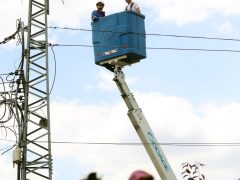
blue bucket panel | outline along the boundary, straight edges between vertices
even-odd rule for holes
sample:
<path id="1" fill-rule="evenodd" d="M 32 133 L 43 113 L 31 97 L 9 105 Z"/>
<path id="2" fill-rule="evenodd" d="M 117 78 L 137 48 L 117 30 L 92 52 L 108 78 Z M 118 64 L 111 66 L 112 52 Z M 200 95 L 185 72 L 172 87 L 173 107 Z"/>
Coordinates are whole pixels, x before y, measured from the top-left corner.
<path id="1" fill-rule="evenodd" d="M 123 61 L 129 64 L 135 63 L 142 59 L 146 58 L 146 45 L 145 30 L 144 21 L 145 17 L 143 15 L 136 13 L 132 11 L 123 11 L 125 12 L 116 13 L 105 17 L 96 22 L 92 22 L 92 39 L 94 47 L 95 63 L 99 64 L 104 61 L 126 55 L 126 57 Z"/>

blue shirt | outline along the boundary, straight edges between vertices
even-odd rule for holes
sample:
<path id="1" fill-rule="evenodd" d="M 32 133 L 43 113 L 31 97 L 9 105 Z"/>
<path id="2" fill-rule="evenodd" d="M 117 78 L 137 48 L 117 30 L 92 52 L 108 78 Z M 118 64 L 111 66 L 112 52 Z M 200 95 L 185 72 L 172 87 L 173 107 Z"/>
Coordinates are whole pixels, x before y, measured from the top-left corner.
<path id="1" fill-rule="evenodd" d="M 99 12 L 101 11 L 96 10 L 95 9 L 92 13 L 91 17 L 93 21 L 98 21 L 99 19 L 100 18 L 105 17 L 105 12 L 103 11 Z"/>

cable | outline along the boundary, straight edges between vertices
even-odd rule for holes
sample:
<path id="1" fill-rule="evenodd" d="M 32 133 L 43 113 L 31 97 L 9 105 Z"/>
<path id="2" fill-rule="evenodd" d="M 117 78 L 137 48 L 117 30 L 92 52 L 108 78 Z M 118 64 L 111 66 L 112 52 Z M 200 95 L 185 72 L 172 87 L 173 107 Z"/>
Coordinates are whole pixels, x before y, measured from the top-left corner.
<path id="1" fill-rule="evenodd" d="M 20 125 L 20 122 L 18 114 L 18 109 L 19 109 L 22 116 L 22 112 L 20 107 L 18 103 L 19 98 L 18 96 L 18 92 L 20 92 L 18 88 L 15 90 L 13 89 L 15 85 L 14 84 L 13 82 L 19 82 L 18 84 L 18 86 L 20 82 L 19 81 L 15 81 L 15 78 L 17 78 L 19 74 L 18 75 L 18 70 L 16 70 L 15 73 L 8 73 L 8 75 L 6 76 L 7 83 L 12 83 L 11 88 L 13 88 L 9 91 L 6 91 L 5 84 L 6 82 L 4 82 L 2 77 L 0 75 L 0 80 L 2 81 L 3 87 L 3 92 L 0 92 L 0 108 L 4 108 L 1 115 L 0 120 L 0 128 L 1 130 L 4 129 L 6 134 L 5 135 L 5 136 L 9 135 L 7 133 L 9 130 L 14 134 L 16 138 L 16 142 L 14 146 L 12 148 L 17 144 L 17 133 L 15 127 L 16 120 Z M 11 120 L 13 120 L 13 127 L 3 125 Z M 11 75 L 13 75 L 13 77 L 9 78 L 7 78 Z M 9 149 L 7 151 L 3 152 L 3 154 L 8 151 Z"/>
<path id="2" fill-rule="evenodd" d="M 5 38 L 4 39 L 4 40 L 0 42 L 0 44 L 5 44 L 11 40 L 16 38 L 14 37 L 19 33 L 21 28 L 20 22 L 21 21 L 17 20 L 18 24 L 17 30 L 11 35 Z"/>
<path id="3" fill-rule="evenodd" d="M 7 146 L 9 147 L 1 148 L 0 151 L 3 151 L 12 147 L 13 146 Z"/>
<path id="4" fill-rule="evenodd" d="M 131 34 L 145 35 L 152 36 L 158 36 L 167 37 L 182 38 L 199 39 L 211 40 L 215 40 L 232 41 L 240 41 L 240 39 L 232 38 L 225 38 L 215 37 L 199 36 L 182 35 L 170 34 L 153 33 L 137 33 L 131 32 Z M 103 32 L 110 33 L 108 32 L 117 33 L 127 33 L 125 32 L 120 32 L 108 30 L 94 30 L 78 28 L 61 27 L 54 26 L 50 26 L 47 28 L 54 29 L 61 29 L 65 30 L 82 31 L 99 32 Z"/>
<path id="5" fill-rule="evenodd" d="M 53 47 L 54 49 L 54 45 L 52 45 L 51 48 L 53 55 L 54 59 L 53 57 L 54 61 L 54 77 L 50 92 L 49 94 L 51 94 L 52 91 L 55 83 L 57 70 L 56 56 Z"/>
<path id="6" fill-rule="evenodd" d="M 12 74 L 10 73 L 4 73 L 0 74 L 0 76 Z"/>
<path id="7" fill-rule="evenodd" d="M 1 118 L 0 119 L 0 123 L 4 122 L 6 121 L 2 121 L 6 114 L 6 108 L 7 110 L 6 106 L 5 101 L 6 103 L 6 94 L 3 95 L 1 92 L 0 96 L 1 94 L 0 98 L 1 97 L 4 99 L 1 101 L 0 102 L 1 107 L 0 105 L 1 108 L 2 104 L 4 104 L 4 112 Z M 0 79 L 3 83 L 3 89 L 5 93 L 6 90 L 5 85 L 2 77 L 0 75 Z"/>
<path id="8" fill-rule="evenodd" d="M 9 149 L 5 148 L 8 149 L 1 153 L 1 155 L 2 155 L 6 153 L 15 147 L 17 143 L 13 145 L 8 148 Z"/>
<path id="9" fill-rule="evenodd" d="M 240 147 L 240 142 L 226 143 L 215 143 L 217 142 L 211 143 L 186 143 L 182 142 L 184 143 L 155 143 L 155 144 L 163 146 L 174 146 L 199 147 L 210 147 L 214 146 L 221 147 L 231 147 L 233 146 Z M 51 141 L 51 144 L 67 144 L 84 145 L 109 145 L 126 146 L 141 146 L 147 144 L 153 144 L 151 143 L 125 143 L 107 142 L 91 142 L 73 141 Z M 16 141 L 5 139 L 0 139 L 0 141 L 14 142 Z M 46 141 L 37 141 L 35 142 L 42 143 L 49 143 Z"/>
<path id="10" fill-rule="evenodd" d="M 55 144 L 72 144 L 89 145 L 112 145 L 129 146 L 137 146 L 149 144 L 149 145 L 152 143 L 110 143 L 112 142 L 108 143 L 88 142 L 77 142 L 59 141 L 53 141 L 50 143 Z M 154 143 L 156 144 L 164 146 L 239 146 L 240 148 L 240 143 Z M 48 142 L 43 142 L 46 143 Z"/>
<path id="11" fill-rule="evenodd" d="M 211 49 L 195 48 L 173 48 L 169 47 L 168 49 L 168 47 L 164 48 L 158 47 L 127 47 L 130 48 L 144 49 L 155 50 L 167 50 L 184 51 L 197 51 L 214 52 L 225 52 L 236 53 L 240 53 L 240 50 L 224 49 Z M 96 46 L 90 45 L 74 44 L 51 44 L 50 42 L 49 46 L 53 46 L 66 47 L 97 47 L 116 48 L 123 48 L 124 50 L 124 47 L 116 46 Z"/>
<path id="12" fill-rule="evenodd" d="M 5 82 L 0 82 L 0 84 L 11 84 L 17 82 L 15 81 L 8 82 L 4 81 Z"/>
<path id="13" fill-rule="evenodd" d="M 2 82 L 0 82 L 0 84 L 11 84 L 17 82 L 15 81 L 8 82 L 4 81 Z"/>
<path id="14" fill-rule="evenodd" d="M 13 133 L 15 137 L 15 141 L 9 141 L 14 143 L 15 144 L 9 147 L 3 148 L 0 151 L 5 151 L 0 154 L 2 155 L 14 148 L 18 143 L 19 142 L 18 138 L 18 134 L 21 134 L 20 127 L 22 126 L 21 123 L 20 113 L 22 118 L 23 117 L 23 113 L 21 108 L 19 104 L 22 100 L 22 96 L 18 93 L 22 93 L 24 77 L 23 66 L 24 68 L 24 38 L 20 36 L 20 31 L 21 31 L 23 35 L 21 20 L 17 20 L 17 29 L 15 33 L 8 37 L 3 40 L 5 41 L 0 42 L 0 44 L 4 44 L 11 40 L 16 38 L 17 36 L 17 45 L 22 44 L 22 56 L 21 61 L 19 65 L 14 72 L 8 73 L 0 74 L 0 84 L 4 92 L 0 92 L 0 107 L 1 108 L 0 126 L 1 133 L 7 137 L 9 131 Z M 13 123 L 12 126 L 8 126 L 11 119 Z M 9 88 L 4 87 L 8 84 Z M 18 127 L 18 133 L 17 131 L 15 127 Z M 4 79 L 1 77 L 5 75 Z M 16 121 L 18 124 L 18 126 L 16 126 Z M 4 125 L 6 124 L 7 126 Z"/>

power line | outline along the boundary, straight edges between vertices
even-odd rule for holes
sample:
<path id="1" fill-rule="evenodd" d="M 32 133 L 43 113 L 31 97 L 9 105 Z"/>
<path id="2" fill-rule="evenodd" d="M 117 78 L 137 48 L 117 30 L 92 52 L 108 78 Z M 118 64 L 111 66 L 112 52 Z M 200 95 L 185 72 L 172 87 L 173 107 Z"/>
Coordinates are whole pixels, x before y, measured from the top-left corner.
<path id="1" fill-rule="evenodd" d="M 18 25 L 17 26 L 17 30 L 11 35 L 5 38 L 4 39 L 4 40 L 0 42 L 0 46 L 2 44 L 6 44 L 8 42 L 13 39 L 15 39 L 16 35 L 18 35 L 19 31 L 20 33 L 21 25 L 21 21 L 19 20 L 17 20 Z"/>
<path id="2" fill-rule="evenodd" d="M 234 38 L 225 38 L 215 37 L 199 36 L 181 35 L 174 34 L 170 34 L 152 33 L 137 33 L 131 32 L 131 34 L 145 35 L 150 36 L 157 36 L 166 37 L 183 38 L 197 39 L 214 40 L 231 41 L 240 41 L 240 39 Z M 70 30 L 75 31 L 82 31 L 97 32 L 101 32 L 110 33 L 108 32 L 115 33 L 125 33 L 127 32 L 122 32 L 107 30 L 95 30 L 79 28 L 61 27 L 53 26 L 51 26 L 47 28 L 54 29 Z"/>
<path id="3" fill-rule="evenodd" d="M 196 51 L 213 52 L 225 52 L 236 53 L 240 53 L 240 50 L 226 49 L 213 49 L 197 48 L 183 48 L 161 47 L 127 47 L 130 48 L 147 49 L 152 50 L 166 50 L 183 51 Z M 114 48 L 123 48 L 125 47 L 117 46 L 95 46 L 91 45 L 75 44 L 49 44 L 49 46 L 67 47 L 88 47 L 86 48 L 93 47 L 97 47 Z"/>
<path id="4" fill-rule="evenodd" d="M 54 46 L 55 45 L 51 46 L 52 53 L 53 53 L 54 67 L 54 76 L 51 88 L 49 93 L 50 95 L 52 91 L 56 80 L 57 71 L 57 67 L 56 56 L 53 48 Z"/>
<path id="5" fill-rule="evenodd" d="M 9 84 L 17 82 L 15 81 L 3 81 L 5 82 L 0 82 L 0 84 Z"/>
<path id="6" fill-rule="evenodd" d="M 11 75 L 13 73 L 4 73 L 0 74 L 0 76 L 5 75 Z"/>
<path id="7" fill-rule="evenodd" d="M 224 143 L 215 142 L 209 143 L 183 143 L 185 142 L 175 143 L 168 142 L 166 143 L 154 143 L 163 146 L 178 146 L 195 147 L 210 147 L 214 146 L 219 147 L 231 147 L 233 146 L 240 147 L 240 142 Z M 125 143 L 107 142 L 92 142 L 74 141 L 51 141 L 52 144 L 63 144 L 88 145 L 108 145 L 125 146 L 141 146 L 145 144 L 149 144 L 150 145 L 152 143 Z M 17 142 L 16 141 L 5 139 L 0 139 L 0 141 L 15 142 Z M 49 143 L 46 141 L 37 141 L 35 142 L 42 143 Z"/>
<path id="8" fill-rule="evenodd" d="M 8 146 L 4 148 L 1 148 L 0 151 L 4 151 L 12 147 L 13 146 Z"/>
<path id="9" fill-rule="evenodd" d="M 89 145 L 112 145 L 129 146 L 141 146 L 146 144 L 150 144 L 149 145 L 152 143 L 114 143 L 108 142 L 104 143 L 100 142 L 77 142 L 59 141 L 53 141 L 50 143 L 57 144 L 72 144 Z M 154 143 L 163 146 L 191 146 L 189 147 L 198 146 L 240 146 L 240 143 Z"/>

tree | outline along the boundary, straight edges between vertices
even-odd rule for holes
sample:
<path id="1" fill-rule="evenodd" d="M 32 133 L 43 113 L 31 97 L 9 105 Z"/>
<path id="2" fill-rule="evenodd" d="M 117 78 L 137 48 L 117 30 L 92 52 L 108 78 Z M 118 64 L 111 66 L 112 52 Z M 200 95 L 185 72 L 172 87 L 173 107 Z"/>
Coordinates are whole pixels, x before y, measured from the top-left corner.
<path id="1" fill-rule="evenodd" d="M 206 165 L 203 164 L 198 162 L 196 162 L 193 164 L 187 163 L 189 162 L 186 162 L 182 164 L 182 168 L 183 172 L 181 174 L 183 175 L 183 179 L 192 180 L 205 180 L 205 176 L 200 172 L 200 168 L 201 168 Z"/>

